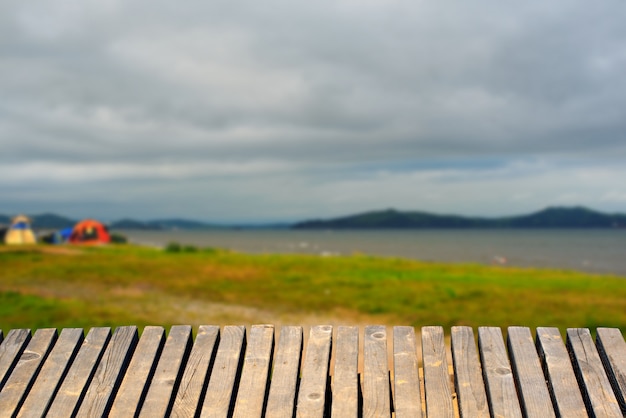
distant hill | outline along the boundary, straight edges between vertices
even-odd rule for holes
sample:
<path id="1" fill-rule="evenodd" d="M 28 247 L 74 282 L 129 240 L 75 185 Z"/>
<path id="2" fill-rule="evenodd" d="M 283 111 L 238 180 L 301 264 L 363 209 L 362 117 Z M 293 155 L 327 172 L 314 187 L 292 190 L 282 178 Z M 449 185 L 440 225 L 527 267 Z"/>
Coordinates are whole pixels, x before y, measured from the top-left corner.
<path id="1" fill-rule="evenodd" d="M 185 230 L 200 229 L 208 229 L 219 228 L 218 226 L 198 221 L 182 219 L 166 219 L 147 221 L 141 221 L 130 219 L 124 219 L 122 220 L 116 221 L 109 224 L 109 229 L 128 229 L 151 230 L 164 230 L 181 229 Z"/>
<path id="2" fill-rule="evenodd" d="M 32 227 L 38 229 L 60 229 L 72 226 L 76 224 L 76 220 L 75 220 L 54 214 L 44 213 L 45 214 L 33 215 L 27 215 L 32 221 Z M 4 215 L 0 215 L 0 224 L 10 225 L 13 216 Z"/>
<path id="3" fill-rule="evenodd" d="M 39 229 L 60 229 L 74 226 L 78 221 L 54 214 L 46 213 L 47 214 L 36 215 L 30 216 L 32 220 L 32 227 Z"/>
<path id="4" fill-rule="evenodd" d="M 284 223 L 260 224 L 214 224 L 178 218 L 143 221 L 126 218 L 109 223 L 109 229 L 162 230 L 249 229 L 413 229 L 476 228 L 626 228 L 626 214 L 606 214 L 583 207 L 551 207 L 526 215 L 494 218 L 478 217 L 469 217 L 457 215 L 444 215 L 418 211 L 400 211 L 393 209 L 369 212 L 331 219 L 308 220 L 292 224 Z M 49 213 L 37 215 L 28 215 L 33 221 L 33 229 L 61 229 L 75 225 L 77 220 Z M 11 216 L 0 214 L 0 225 L 8 226 L 11 221 Z"/>
<path id="5" fill-rule="evenodd" d="M 392 209 L 370 212 L 326 220 L 311 220 L 297 223 L 293 225 L 293 229 L 420 229 L 453 228 L 626 228 L 626 214 L 605 214 L 583 207 L 550 207 L 541 211 L 527 215 L 496 218 L 468 217 L 453 215 L 441 215 L 423 212 L 411 211 L 399 211 Z"/>
<path id="6" fill-rule="evenodd" d="M 149 224 L 145 222 L 138 221 L 133 219 L 123 219 L 121 220 L 115 221 L 108 225 L 109 229 L 121 229 L 144 230 L 149 230 L 162 229 L 160 228 Z"/>
<path id="7" fill-rule="evenodd" d="M 210 224 L 198 221 L 182 219 L 163 219 L 161 220 L 155 220 L 147 222 L 147 224 L 159 229 L 203 229 L 218 228 L 217 226 Z"/>

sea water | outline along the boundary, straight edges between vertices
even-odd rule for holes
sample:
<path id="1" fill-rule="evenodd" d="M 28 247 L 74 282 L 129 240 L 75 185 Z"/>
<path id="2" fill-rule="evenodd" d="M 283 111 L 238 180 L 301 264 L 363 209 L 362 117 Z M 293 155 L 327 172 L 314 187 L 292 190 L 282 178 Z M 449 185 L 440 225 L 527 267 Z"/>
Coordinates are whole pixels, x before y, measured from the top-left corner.
<path id="1" fill-rule="evenodd" d="M 201 247 L 218 247 L 246 253 L 299 253 L 314 254 L 324 257 L 358 254 L 416 259 L 427 261 L 462 262 L 530 267 L 544 267 L 614 274 L 626 277 L 626 229 L 524 230 L 512 229 L 482 230 L 357 230 L 343 231 L 305 230 L 241 230 L 118 231 L 127 236 L 132 243 L 162 247 L 171 241 Z"/>

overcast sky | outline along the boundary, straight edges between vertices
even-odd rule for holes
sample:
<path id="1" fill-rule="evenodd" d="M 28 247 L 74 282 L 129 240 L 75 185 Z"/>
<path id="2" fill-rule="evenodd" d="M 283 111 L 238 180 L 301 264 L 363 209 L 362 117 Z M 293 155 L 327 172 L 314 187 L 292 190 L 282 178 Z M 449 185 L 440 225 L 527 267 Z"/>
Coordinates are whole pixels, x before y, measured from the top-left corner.
<path id="1" fill-rule="evenodd" d="M 131 0 L 1 0 L 0 5 L 0 214 L 56 212 L 71 217 L 96 217 L 101 219 L 182 217 L 215 222 L 281 221 L 331 217 L 384 208 L 492 216 L 526 213 L 552 205 L 583 205 L 607 212 L 626 212 L 626 5 L 625 1 L 531 0 L 513 3 L 500 1 L 332 0 L 195 1 Z"/>

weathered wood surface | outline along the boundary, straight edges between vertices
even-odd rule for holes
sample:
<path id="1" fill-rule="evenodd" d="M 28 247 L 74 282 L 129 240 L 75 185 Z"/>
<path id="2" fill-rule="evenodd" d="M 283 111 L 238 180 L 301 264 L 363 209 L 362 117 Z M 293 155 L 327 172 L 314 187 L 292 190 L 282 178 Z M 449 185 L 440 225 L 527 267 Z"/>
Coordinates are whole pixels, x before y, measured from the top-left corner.
<path id="1" fill-rule="evenodd" d="M 391 417 L 389 369 L 387 346 L 387 335 L 385 326 L 365 326 L 364 345 L 363 398 L 363 418 L 384 417 Z"/>
<path id="2" fill-rule="evenodd" d="M 569 417 L 625 417 L 624 393 L 626 385 L 626 343 L 619 329 L 599 328 L 595 342 L 589 329 L 568 329 L 566 343 L 556 328 L 537 328 L 535 338 L 531 329 L 523 327 L 508 327 L 506 345 L 501 328 L 483 327 L 478 329 L 478 347 L 470 327 L 452 327 L 449 348 L 443 327 L 393 327 L 393 335 L 387 333 L 387 327 L 312 326 L 305 348 L 303 327 L 281 327 L 277 347 L 274 351 L 275 328 L 269 325 L 223 327 L 199 326 L 194 340 L 190 326 L 172 326 L 167 336 L 163 327 L 145 327 L 139 338 L 137 327 L 92 328 L 85 338 L 83 329 L 42 330 L 10 330 L 0 342 L 0 417 L 82 416 L 275 417 L 476 417 L 556 416 Z M 450 365 L 447 359 L 450 353 L 454 362 Z"/>
<path id="3" fill-rule="evenodd" d="M 219 326 L 200 326 L 188 361 L 177 392 L 171 416 L 174 417 L 194 417 L 198 407 L 203 391 L 206 387 L 205 383 L 206 379 L 210 372 L 211 366 L 215 355 L 219 333 Z"/>
<path id="4" fill-rule="evenodd" d="M 332 331 L 332 326 L 327 325 L 311 327 L 308 343 L 306 349 L 299 392 L 296 409 L 296 417 L 301 418 L 323 418 L 326 408 L 327 391 L 329 376 L 328 375 L 331 351 Z"/>
<path id="5" fill-rule="evenodd" d="M 158 326 L 149 326 L 145 327 L 117 394 L 109 414 L 110 417 L 124 418 L 129 416 L 140 410 L 148 388 L 154 374 L 158 359 L 165 341 L 165 328 Z"/>
<path id="6" fill-rule="evenodd" d="M 296 326 L 286 326 L 281 329 L 276 353 L 268 400 L 266 414 L 266 418 L 273 418 L 292 417 L 295 409 L 295 399 L 297 391 L 298 380 L 303 346 L 303 331 L 302 327 Z"/>
<path id="7" fill-rule="evenodd" d="M 246 344 L 245 333 L 245 328 L 242 326 L 226 326 L 223 330 L 222 335 L 209 381 L 201 412 L 202 417 L 220 418 L 230 416 L 234 407 L 234 397 L 236 394 L 238 381 L 243 361 L 243 353 Z"/>
<path id="8" fill-rule="evenodd" d="M 397 326 L 393 328 L 393 347 L 395 407 L 395 418 L 422 417 L 422 406 L 420 389 L 419 368 L 416 337 L 414 328 L 405 326 Z"/>
<path id="9" fill-rule="evenodd" d="M 501 329 L 493 327 L 479 327 L 478 332 L 478 338 L 482 363 L 488 398 L 492 415 L 496 417 L 502 417 L 521 418 L 522 414 L 519 400 L 517 394 L 513 373 L 504 343 Z"/>
<path id="10" fill-rule="evenodd" d="M 57 389 L 64 378 L 69 367 L 72 363 L 84 339 L 84 333 L 82 329 L 76 328 L 67 328 L 62 330 L 52 350 L 47 357 L 37 376 L 35 381 L 19 411 L 18 417 L 33 418 L 44 416 L 57 393 Z"/>
<path id="11" fill-rule="evenodd" d="M 581 392 L 580 392 L 569 354 L 562 339 L 560 332 L 557 328 L 539 327 L 537 329 L 536 344 L 548 385 L 555 410 L 558 415 L 564 417 L 578 417 L 582 418 L 588 416 Z"/>
<path id="12" fill-rule="evenodd" d="M 452 356 L 455 373 L 454 373 L 459 413 L 461 417 L 468 418 L 484 418 L 490 416 L 480 362 L 472 328 L 464 326 L 452 327 L 451 334 L 451 342 Z"/>
<path id="13" fill-rule="evenodd" d="M 0 390 L 3 388 L 9 376 L 19 359 L 19 355 L 30 340 L 31 336 L 29 329 L 16 329 L 10 331 L 0 346 Z"/>
<path id="14" fill-rule="evenodd" d="M 431 326 L 422 328 L 422 346 L 425 387 L 426 409 L 427 416 L 447 418 L 453 418 L 455 414 L 452 399 L 452 394 L 450 383 L 449 371 L 447 362 L 446 349 L 444 338 L 444 332 L 442 327 Z"/>
<path id="15" fill-rule="evenodd" d="M 544 418 L 556 417 L 552 404 L 552 402 L 539 359 L 535 344 L 529 328 L 521 327 L 508 327 L 508 340 L 509 354 L 514 372 L 516 382 L 521 406 L 525 416 L 529 418 Z"/>
<path id="16" fill-rule="evenodd" d="M 567 344 L 578 381 L 582 389 L 583 398 L 587 406 L 588 412 L 591 416 L 602 417 L 622 417 L 618 402 L 608 379 L 598 352 L 588 329 L 574 328 L 567 330 Z"/>
<path id="17" fill-rule="evenodd" d="M 102 416 L 109 410 L 124 373 L 137 342 L 138 338 L 137 328 L 134 326 L 118 327 L 110 341 L 93 377 L 78 411 L 78 417 L 91 417 Z"/>
<path id="18" fill-rule="evenodd" d="M 17 413 L 39 370 L 49 352 L 57 337 L 57 333 L 55 329 L 41 329 L 36 331 L 25 350 L 21 354 L 18 361 L 15 365 L 0 394 L 0 417 L 13 417 Z"/>
<path id="19" fill-rule="evenodd" d="M 111 330 L 107 327 L 92 328 L 83 341 L 81 347 L 62 382 L 51 405 L 46 414 L 47 417 L 57 417 L 61 418 L 65 417 L 72 416 L 76 413 L 103 353 L 105 348 L 111 337 Z"/>
<path id="20" fill-rule="evenodd" d="M 186 325 L 172 326 L 166 341 L 146 396 L 142 409 L 140 413 L 140 417 L 165 417 L 170 415 L 171 408 L 173 405 L 173 397 L 177 389 L 182 375 L 182 371 L 188 355 L 191 350 L 192 340 L 191 327 Z"/>
<path id="21" fill-rule="evenodd" d="M 358 365 L 359 343 L 359 331 L 358 327 L 340 326 L 337 328 L 336 343 L 335 362 L 332 383 L 332 416 L 351 418 L 357 418 L 359 415 L 359 384 Z"/>
<path id="22" fill-rule="evenodd" d="M 597 346 L 604 365 L 623 414 L 626 415 L 626 343 L 618 329 L 602 328 L 598 328 L 597 333 Z"/>
<path id="23" fill-rule="evenodd" d="M 266 392 L 269 387 L 269 375 L 272 361 L 272 357 L 274 345 L 274 327 L 271 325 L 256 325 L 251 327 L 250 336 L 250 340 L 245 355 L 242 373 L 235 405 L 234 414 L 234 418 L 260 417 L 263 413 L 264 404 Z"/>

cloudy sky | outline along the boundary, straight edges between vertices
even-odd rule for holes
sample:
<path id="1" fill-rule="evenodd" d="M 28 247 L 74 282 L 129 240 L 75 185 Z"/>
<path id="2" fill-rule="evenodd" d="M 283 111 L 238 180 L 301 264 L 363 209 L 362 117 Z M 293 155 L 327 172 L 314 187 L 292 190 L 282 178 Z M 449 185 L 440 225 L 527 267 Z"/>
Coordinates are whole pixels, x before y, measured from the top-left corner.
<path id="1" fill-rule="evenodd" d="M 94 216 L 102 219 L 182 217 L 219 222 L 300 220 L 387 208 L 491 216 L 525 213 L 553 205 L 583 205 L 607 212 L 626 212 L 626 5 L 624 1 L 535 0 L 513 3 L 494 0 L 447 1 L 391 0 L 244 1 L 234 0 L 172 2 L 160 0 L 3 0 L 0 4 L 0 214 L 56 212 L 71 217 Z"/>

